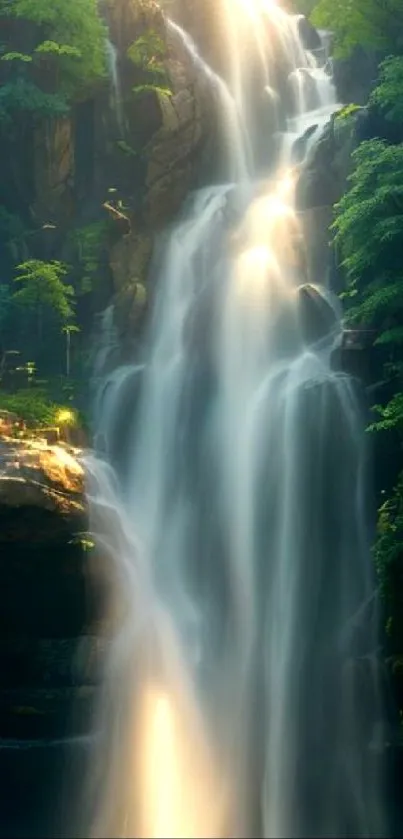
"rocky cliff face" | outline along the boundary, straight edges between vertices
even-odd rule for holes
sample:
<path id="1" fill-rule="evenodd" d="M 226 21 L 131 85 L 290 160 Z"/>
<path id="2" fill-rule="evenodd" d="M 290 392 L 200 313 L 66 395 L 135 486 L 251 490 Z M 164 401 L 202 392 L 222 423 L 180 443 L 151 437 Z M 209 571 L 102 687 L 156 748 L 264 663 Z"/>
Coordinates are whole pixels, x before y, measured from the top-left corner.
<path id="1" fill-rule="evenodd" d="M 159 6 L 148 0 L 145 4 L 128 0 L 105 0 L 102 9 L 109 31 L 109 76 L 77 101 L 66 116 L 36 119 L 18 141 L 6 125 L 0 129 L 1 174 L 0 203 L 24 220 L 30 231 L 14 258 L 60 259 L 77 267 L 77 283 L 82 269 L 77 233 L 95 225 L 103 225 L 101 239 L 98 244 L 96 281 L 91 292 L 80 302 L 84 331 L 90 333 L 93 316 L 113 300 L 121 314 L 118 323 L 123 343 L 133 350 L 132 332 L 139 328 L 146 297 L 138 294 L 138 286 L 145 283 L 155 233 L 174 218 L 190 189 L 198 183 L 208 162 L 216 131 L 217 97 L 211 82 L 196 70 L 191 57 L 181 41 L 169 28 Z M 7 47 L 10 51 L 28 43 L 31 35 L 15 22 L 9 27 Z"/>

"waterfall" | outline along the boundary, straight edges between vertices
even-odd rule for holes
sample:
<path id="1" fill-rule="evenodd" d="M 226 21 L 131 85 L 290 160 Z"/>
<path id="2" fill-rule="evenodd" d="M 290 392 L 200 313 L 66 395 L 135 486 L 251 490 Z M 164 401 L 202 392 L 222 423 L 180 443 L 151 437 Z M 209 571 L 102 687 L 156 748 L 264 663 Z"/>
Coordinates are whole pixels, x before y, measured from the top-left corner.
<path id="1" fill-rule="evenodd" d="M 111 87 L 113 108 L 116 115 L 117 126 L 123 138 L 125 132 L 124 125 L 124 117 L 122 103 L 122 98 L 121 83 L 118 62 L 118 53 L 116 47 L 108 37 L 106 43 L 106 49 Z"/>
<path id="2" fill-rule="evenodd" d="M 354 380 L 332 368 L 332 357 L 342 338 L 341 309 L 329 290 L 312 284 L 307 274 L 304 239 L 294 200 L 298 169 L 292 165 L 294 144 L 310 126 L 321 128 L 337 106 L 332 80 L 300 42 L 297 21 L 272 0 L 220 0 L 226 41 L 222 46 L 228 68 L 217 84 L 228 106 L 222 109 L 223 143 L 231 136 L 237 181 L 205 188 L 190 196 L 176 225 L 162 235 L 155 252 L 151 279 L 157 290 L 142 364 L 113 371 L 97 404 L 104 451 L 87 458 L 91 526 L 100 549 L 110 562 L 114 632 L 97 722 L 102 737 L 91 775 L 97 793 L 91 833 L 95 837 L 305 837 L 385 837 L 382 797 L 382 754 L 373 744 L 382 718 L 379 675 L 376 660 L 377 631 L 366 516 L 366 452 L 360 391 Z M 206 71 L 192 41 L 173 23 L 174 33 Z M 264 134 L 269 111 L 272 136 Z"/>

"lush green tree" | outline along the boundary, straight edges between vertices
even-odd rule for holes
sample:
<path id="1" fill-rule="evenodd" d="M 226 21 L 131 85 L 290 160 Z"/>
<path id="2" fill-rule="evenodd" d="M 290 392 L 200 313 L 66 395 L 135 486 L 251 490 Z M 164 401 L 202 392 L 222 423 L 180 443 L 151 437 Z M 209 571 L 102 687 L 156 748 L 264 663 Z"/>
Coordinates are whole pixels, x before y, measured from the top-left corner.
<path id="1" fill-rule="evenodd" d="M 363 142 L 353 154 L 354 169 L 350 178 L 350 187 L 336 207 L 336 218 L 334 224 L 335 240 L 342 258 L 342 264 L 347 274 L 348 285 L 347 300 L 350 305 L 349 319 L 384 328 L 379 340 L 387 342 L 399 339 L 390 322 L 391 313 L 396 312 L 396 327 L 398 327 L 403 313 L 403 274 L 401 262 L 401 244 L 403 232 L 403 145 L 390 145 L 381 140 Z"/>
<path id="2" fill-rule="evenodd" d="M 164 62 L 167 52 L 166 44 L 159 34 L 151 28 L 136 39 L 136 40 L 129 48 L 127 52 L 128 57 L 141 73 L 144 81 L 133 88 L 135 95 L 144 91 L 151 90 L 158 92 L 162 95 L 171 95 L 170 80 Z"/>
<path id="3" fill-rule="evenodd" d="M 380 109 L 389 121 L 403 124 L 403 99 L 402 95 L 403 87 L 403 56 L 389 56 L 380 66 L 380 76 L 378 84 L 372 93 L 370 99 L 370 104 Z"/>
<path id="4" fill-rule="evenodd" d="M 16 283 L 21 284 L 21 288 L 13 293 L 14 300 L 23 307 L 35 311 L 47 309 L 54 314 L 63 326 L 74 320 L 74 310 L 73 306 L 74 290 L 71 285 L 66 285 L 63 280 L 69 272 L 67 266 L 60 262 L 55 261 L 49 262 L 44 262 L 40 260 L 29 260 L 17 267 Z"/>
<path id="5" fill-rule="evenodd" d="M 403 263 L 401 258 L 403 235 L 403 143 L 375 139 L 361 144 L 353 155 L 353 167 L 348 190 L 336 207 L 336 216 L 333 228 L 337 250 L 346 274 L 347 290 L 344 294 L 348 322 L 376 330 L 376 344 L 385 347 L 384 379 L 391 397 L 386 404 L 373 406 L 378 419 L 369 426 L 370 431 L 387 435 L 396 452 L 396 469 L 402 469 L 401 447 L 403 442 Z M 374 552 L 383 604 L 387 634 L 387 649 L 398 685 L 403 669 L 403 471 L 392 493 L 384 499 L 379 511 L 378 528 Z M 390 57 L 382 64 L 379 84 L 371 95 L 370 108 L 397 126 L 403 121 L 401 98 L 403 75 L 403 57 Z M 399 701 L 403 704 L 403 695 L 399 695 Z"/>
<path id="6" fill-rule="evenodd" d="M 347 308 L 347 316 L 350 322 L 377 329 L 378 335 L 376 342 L 389 348 L 389 372 L 395 380 L 396 393 L 389 405 L 377 407 L 382 419 L 379 428 L 385 429 L 400 426 L 403 419 L 403 399 L 400 392 L 403 387 L 403 270 L 401 258 L 401 246 L 403 234 L 403 144 L 389 145 L 380 139 L 361 143 L 353 155 L 355 167 L 350 179 L 350 187 L 336 207 L 336 219 L 334 223 L 335 240 L 347 278 L 348 288 L 344 296 Z"/>
<path id="7" fill-rule="evenodd" d="M 382 505 L 379 511 L 377 540 L 374 549 L 374 556 L 378 574 L 381 596 L 384 608 L 387 640 L 387 650 L 393 676 L 398 687 L 398 700 L 401 704 L 403 700 L 401 693 L 403 672 L 403 517 L 403 471 L 393 492 Z"/>
<path id="8" fill-rule="evenodd" d="M 20 86 L 18 90 L 8 90 L 8 96 L 15 95 L 23 98 L 23 104 L 28 104 L 27 98 L 24 94 L 24 86 L 21 81 L 34 83 L 30 76 L 31 66 L 35 69 L 37 78 L 39 68 L 48 85 L 53 78 L 52 89 L 41 91 L 45 94 L 61 94 L 69 98 L 77 98 L 106 73 L 106 29 L 98 10 L 97 0 L 17 0 L 0 0 L 0 16 L 20 19 L 33 24 L 37 33 L 37 43 L 30 54 L 23 54 L 11 50 L 2 56 L 2 61 L 15 64 Z"/>
<path id="9" fill-rule="evenodd" d="M 342 57 L 348 55 L 358 46 L 386 53 L 398 53 L 403 51 L 403 0 L 317 0 L 311 15 L 311 20 L 317 27 L 332 30 L 335 36 L 335 55 Z"/>
<path id="10" fill-rule="evenodd" d="M 0 390 L 0 410 L 5 410 L 10 412 L 21 418 L 29 428 L 39 428 L 48 426 L 55 426 L 59 424 L 61 419 L 62 424 L 74 425 L 78 425 L 79 421 L 78 414 L 72 407 L 60 404 L 53 400 L 46 390 L 36 387 L 26 389 L 22 389 L 14 393 L 8 393 L 4 390 Z"/>
<path id="11" fill-rule="evenodd" d="M 66 335 L 66 363 L 67 375 L 70 374 L 71 333 L 78 331 L 75 322 L 74 299 L 75 293 L 73 287 L 63 282 L 68 272 L 67 266 L 60 262 L 44 262 L 40 260 L 30 260 L 17 267 L 17 274 L 15 278 L 15 283 L 21 286 L 13 295 L 14 302 L 23 312 L 32 318 L 36 326 L 36 338 L 38 349 L 42 347 L 52 325 L 56 325 L 59 331 Z"/>

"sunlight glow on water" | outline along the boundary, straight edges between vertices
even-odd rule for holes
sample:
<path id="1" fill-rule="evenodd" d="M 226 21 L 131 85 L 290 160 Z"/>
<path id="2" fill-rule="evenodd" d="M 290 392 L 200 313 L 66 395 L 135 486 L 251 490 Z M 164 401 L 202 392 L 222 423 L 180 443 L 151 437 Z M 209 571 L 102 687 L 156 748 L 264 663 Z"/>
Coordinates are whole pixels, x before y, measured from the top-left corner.
<path id="1" fill-rule="evenodd" d="M 88 459 L 91 528 L 110 562 L 116 581 L 119 623 L 109 659 L 99 711 L 99 727 L 104 733 L 98 764 L 100 793 L 92 836 L 189 839 L 257 836 L 261 839 L 381 836 L 383 827 L 378 764 L 372 764 L 368 746 L 381 716 L 377 675 L 369 666 L 362 681 L 362 664 L 376 647 L 376 626 L 372 621 L 354 633 L 354 617 L 371 596 L 373 581 L 367 540 L 363 483 L 365 452 L 360 403 L 354 382 L 332 368 L 332 354 L 343 332 L 339 309 L 325 285 L 309 281 L 301 223 L 295 207 L 296 168 L 292 151 L 308 125 L 320 129 L 336 108 L 334 85 L 327 72 L 302 45 L 296 19 L 271 0 L 221 0 L 225 82 L 206 65 L 189 36 L 175 23 L 167 28 L 221 101 L 222 135 L 229 162 L 227 183 L 199 189 L 189 200 L 178 223 L 162 238 L 152 270 L 153 306 L 143 364 L 115 371 L 98 419 L 107 455 Z M 138 387 L 135 408 L 128 408 L 127 396 Z"/>

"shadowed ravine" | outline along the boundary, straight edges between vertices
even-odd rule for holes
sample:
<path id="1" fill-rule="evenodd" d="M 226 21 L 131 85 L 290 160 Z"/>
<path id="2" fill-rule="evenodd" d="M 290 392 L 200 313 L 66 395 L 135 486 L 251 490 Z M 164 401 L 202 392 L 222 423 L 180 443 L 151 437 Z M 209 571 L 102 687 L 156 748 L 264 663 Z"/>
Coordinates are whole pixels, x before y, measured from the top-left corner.
<path id="1" fill-rule="evenodd" d="M 152 279 L 156 290 L 143 365 L 114 372 L 98 401 L 98 432 L 104 448 L 88 459 L 89 493 L 93 531 L 111 559 L 119 595 L 119 626 L 108 661 L 98 722 L 102 740 L 90 776 L 98 795 L 90 833 L 95 837 L 334 837 L 387 835 L 382 804 L 382 708 L 375 652 L 377 628 L 371 604 L 373 585 L 364 489 L 366 464 L 361 399 L 357 383 L 331 366 L 342 332 L 340 308 L 329 289 L 313 285 L 307 273 L 304 239 L 294 197 L 301 157 L 301 137 L 310 126 L 317 126 L 305 144 L 305 155 L 336 106 L 331 78 L 299 41 L 298 22 L 270 0 L 222 0 L 226 82 L 213 75 L 222 104 L 222 140 L 228 162 L 227 182 L 191 195 L 176 226 L 162 237 L 155 254 Z M 202 72 L 212 74 L 186 34 L 170 23 L 171 36 L 180 39 Z M 133 410 L 128 410 L 127 393 L 136 390 Z"/>

